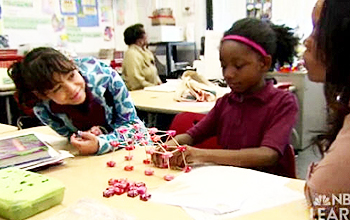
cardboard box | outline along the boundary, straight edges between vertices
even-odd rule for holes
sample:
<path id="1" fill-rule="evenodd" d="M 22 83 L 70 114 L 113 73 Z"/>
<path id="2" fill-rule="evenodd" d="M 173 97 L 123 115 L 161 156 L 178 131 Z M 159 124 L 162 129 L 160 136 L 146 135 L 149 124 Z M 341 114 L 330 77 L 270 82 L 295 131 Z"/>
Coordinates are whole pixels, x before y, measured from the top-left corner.
<path id="1" fill-rule="evenodd" d="M 178 26 L 158 25 L 160 26 L 151 26 L 148 31 L 147 29 L 149 43 L 150 42 L 152 43 L 163 42 L 174 42 L 183 41 L 184 39 L 184 37 L 183 28 Z"/>
<path id="2" fill-rule="evenodd" d="M 172 17 L 153 17 L 151 18 L 152 26 L 163 25 L 175 25 L 175 19 Z"/>

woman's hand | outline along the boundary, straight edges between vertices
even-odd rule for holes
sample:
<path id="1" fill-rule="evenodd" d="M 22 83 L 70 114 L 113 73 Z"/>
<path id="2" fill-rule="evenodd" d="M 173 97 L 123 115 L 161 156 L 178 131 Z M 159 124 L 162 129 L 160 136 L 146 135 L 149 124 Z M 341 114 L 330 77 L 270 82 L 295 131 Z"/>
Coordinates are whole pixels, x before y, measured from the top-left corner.
<path id="1" fill-rule="evenodd" d="M 80 154 L 85 155 L 95 154 L 98 150 L 99 149 L 99 145 L 98 138 L 93 134 L 89 131 L 85 132 L 81 132 L 79 137 L 75 134 L 73 134 L 70 138 L 70 140 L 71 144 L 79 150 Z"/>

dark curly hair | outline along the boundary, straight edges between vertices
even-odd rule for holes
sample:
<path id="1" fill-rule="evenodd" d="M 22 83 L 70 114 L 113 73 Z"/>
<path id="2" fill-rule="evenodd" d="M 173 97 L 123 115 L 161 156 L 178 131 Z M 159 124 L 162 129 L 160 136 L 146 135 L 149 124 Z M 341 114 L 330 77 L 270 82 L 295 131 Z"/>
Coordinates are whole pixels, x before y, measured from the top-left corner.
<path id="1" fill-rule="evenodd" d="M 142 24 L 138 23 L 128 27 L 124 32 L 124 41 L 127 45 L 131 45 L 136 43 L 137 40 L 143 37 L 145 33 L 144 26 Z"/>
<path id="2" fill-rule="evenodd" d="M 328 114 L 327 118 L 328 130 L 314 138 L 314 142 L 319 148 L 323 155 L 329 148 L 339 132 L 343 125 L 345 116 L 350 113 L 349 105 L 350 97 L 350 72 L 349 68 L 350 34 L 350 1 L 338 0 L 325 0 L 321 12 L 319 21 L 315 25 L 315 43 L 318 56 L 326 64 L 326 80 L 324 89 L 327 105 Z"/>
<path id="3" fill-rule="evenodd" d="M 34 91 L 44 96 L 46 92 L 54 87 L 58 83 L 54 80 L 53 75 L 54 73 L 67 74 L 76 69 L 76 65 L 64 55 L 58 51 L 52 48 L 48 47 L 40 47 L 32 50 L 20 61 L 13 63 L 8 69 L 8 74 L 15 84 L 18 97 L 19 104 L 29 107 L 33 107 L 36 102 L 40 101 L 37 96 L 33 93 Z"/>
<path id="4" fill-rule="evenodd" d="M 294 36 L 292 29 L 283 25 L 275 25 L 269 21 L 265 21 L 253 18 L 244 18 L 234 23 L 231 28 L 224 33 L 224 36 L 231 35 L 238 35 L 249 39 L 260 45 L 266 52 L 272 56 L 272 63 L 271 67 L 273 68 L 277 62 L 279 65 L 283 66 L 285 62 L 291 64 L 293 61 L 293 57 L 297 55 L 295 48 L 299 43 L 299 38 Z"/>

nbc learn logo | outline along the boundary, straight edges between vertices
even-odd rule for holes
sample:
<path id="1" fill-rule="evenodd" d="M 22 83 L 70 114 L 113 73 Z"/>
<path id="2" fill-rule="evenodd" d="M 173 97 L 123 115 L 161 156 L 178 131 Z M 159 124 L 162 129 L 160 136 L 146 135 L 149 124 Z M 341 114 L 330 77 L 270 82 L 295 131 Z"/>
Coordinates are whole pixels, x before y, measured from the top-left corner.
<path id="1" fill-rule="evenodd" d="M 342 193 L 338 194 L 332 194 L 329 196 L 321 194 L 317 195 L 314 200 L 313 203 L 314 207 L 311 209 L 311 213 L 310 213 L 313 218 L 317 220 L 350 220 L 350 194 L 348 193 Z"/>
<path id="2" fill-rule="evenodd" d="M 330 198 L 325 195 L 318 195 L 313 202 L 313 205 L 316 206 L 327 206 L 331 205 L 331 203 Z"/>

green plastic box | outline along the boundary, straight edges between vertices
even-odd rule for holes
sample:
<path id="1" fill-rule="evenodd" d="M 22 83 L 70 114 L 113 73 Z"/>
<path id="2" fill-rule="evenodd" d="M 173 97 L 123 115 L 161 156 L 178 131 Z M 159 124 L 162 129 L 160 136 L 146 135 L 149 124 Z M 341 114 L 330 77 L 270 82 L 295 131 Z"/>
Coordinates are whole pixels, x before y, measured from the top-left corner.
<path id="1" fill-rule="evenodd" d="M 40 174 L 11 167 L 11 168 L 0 169 L 0 216 L 7 219 L 14 220 L 19 220 L 27 218 L 62 202 L 65 187 L 62 183 L 56 180 Z"/>

